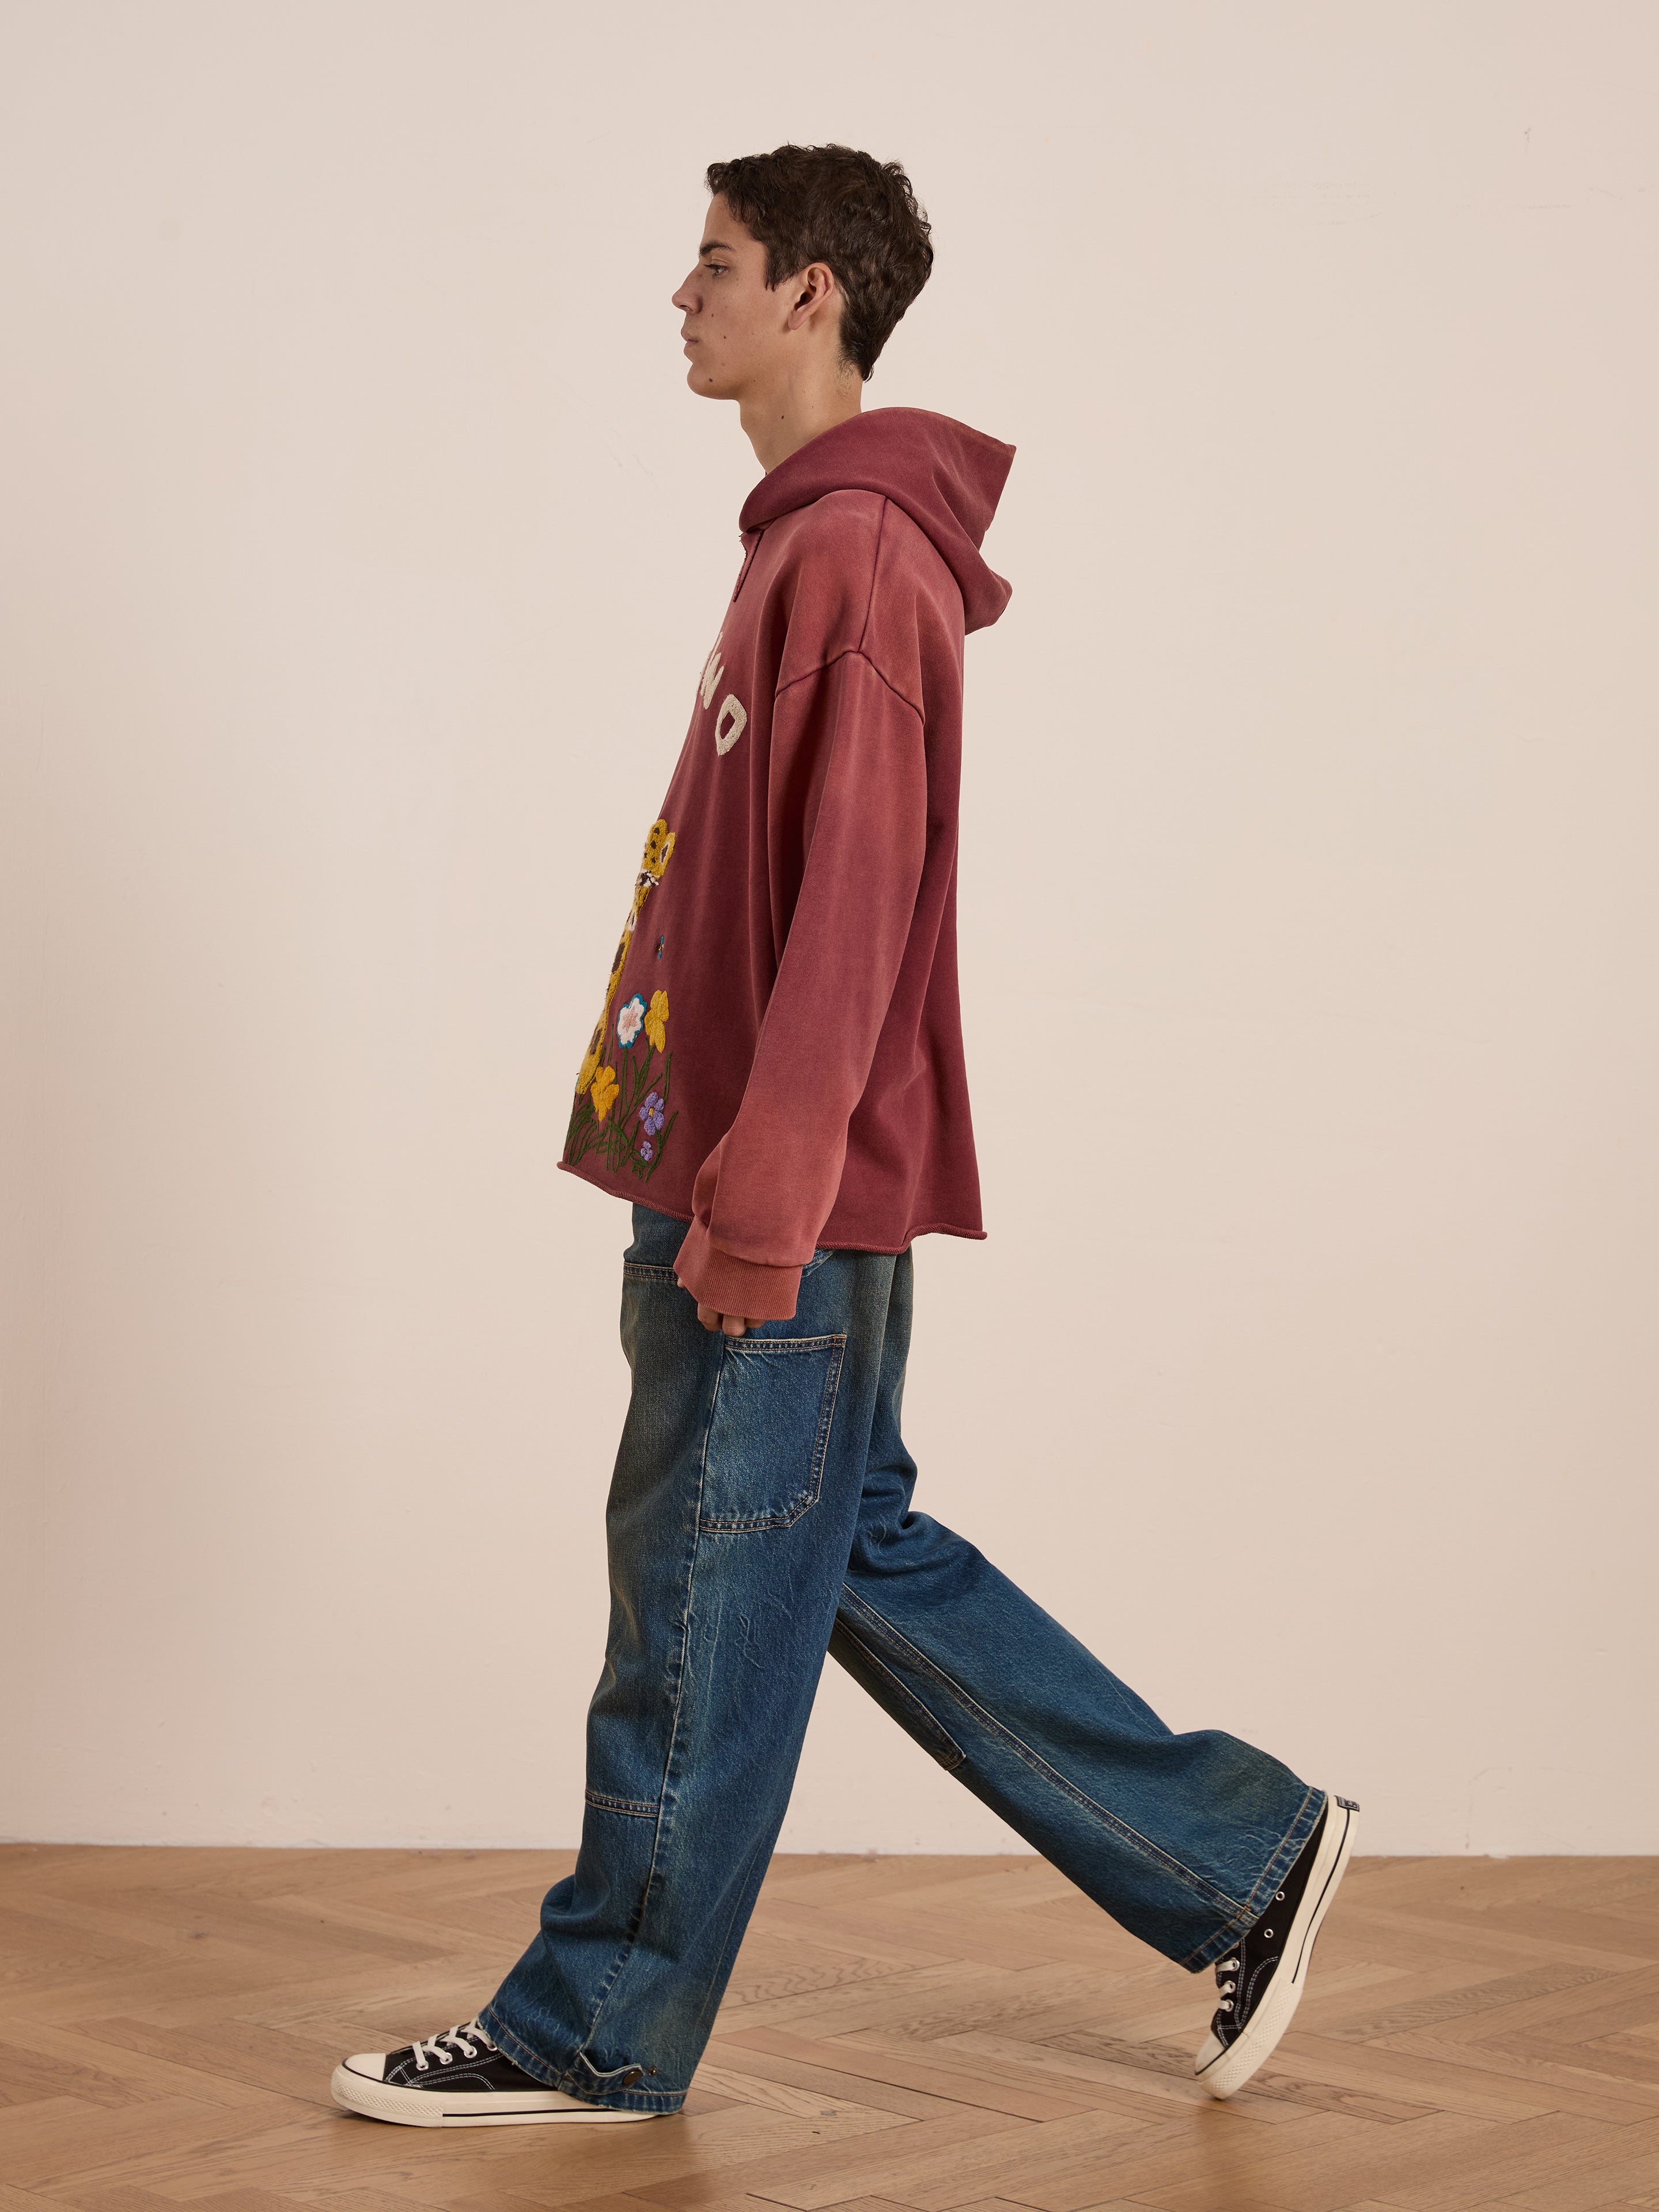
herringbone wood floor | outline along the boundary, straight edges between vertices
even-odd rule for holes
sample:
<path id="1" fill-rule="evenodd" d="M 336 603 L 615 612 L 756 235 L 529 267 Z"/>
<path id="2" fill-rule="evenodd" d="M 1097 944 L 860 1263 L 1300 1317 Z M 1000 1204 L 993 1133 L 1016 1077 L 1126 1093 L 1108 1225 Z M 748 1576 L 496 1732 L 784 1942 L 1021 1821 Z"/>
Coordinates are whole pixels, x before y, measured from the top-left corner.
<path id="1" fill-rule="evenodd" d="M 1659 1860 L 1357 1860 L 1323 1935 L 1296 2029 L 1248 2093 L 1218 2107 L 1195 2088 L 1189 2067 L 1214 1985 L 1169 1966 L 1123 1935 L 1041 1861 L 1021 1858 L 781 1858 L 775 1863 L 685 2115 L 635 2128 L 410 2130 L 341 2114 L 327 2100 L 337 2055 L 392 2045 L 471 2014 L 520 1947 L 545 1883 L 571 1863 L 556 1854 L 12 1848 L 0 1851 L 0 2211 L 272 2212 L 302 2204 L 326 2212 L 524 2212 L 552 2205 L 598 2212 L 861 2212 L 1164 2208 L 1164 2212 L 1595 2212 L 1659 2205 Z"/>

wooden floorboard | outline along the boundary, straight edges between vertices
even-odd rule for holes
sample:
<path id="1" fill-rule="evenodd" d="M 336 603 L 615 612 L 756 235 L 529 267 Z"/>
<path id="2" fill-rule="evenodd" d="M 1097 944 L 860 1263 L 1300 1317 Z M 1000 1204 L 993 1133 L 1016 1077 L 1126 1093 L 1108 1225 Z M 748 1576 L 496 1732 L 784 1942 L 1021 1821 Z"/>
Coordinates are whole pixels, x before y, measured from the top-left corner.
<path id="1" fill-rule="evenodd" d="M 1244 2094 L 1218 2106 L 1191 2079 L 1214 1986 L 1169 1966 L 1118 1929 L 1049 1866 L 1030 1858 L 782 1857 L 775 1862 L 684 2115 L 633 2130 L 410 2130 L 342 2114 L 328 2100 L 329 2072 L 345 2051 L 389 2047 L 469 2015 L 498 1984 L 568 1854 L 118 1849 L 17 1846 L 0 1848 L 0 2212 L 1659 2212 L 1659 1860 L 1357 1860 L 1325 1930 L 1296 2027 Z"/>

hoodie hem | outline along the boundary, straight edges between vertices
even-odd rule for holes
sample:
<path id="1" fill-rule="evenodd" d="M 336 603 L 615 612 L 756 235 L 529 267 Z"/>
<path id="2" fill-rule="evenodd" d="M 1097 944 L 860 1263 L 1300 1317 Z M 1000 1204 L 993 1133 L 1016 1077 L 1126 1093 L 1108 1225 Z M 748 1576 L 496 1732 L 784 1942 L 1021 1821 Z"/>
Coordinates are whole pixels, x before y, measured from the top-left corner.
<path id="1" fill-rule="evenodd" d="M 982 1227 L 969 1227 L 944 1219 L 922 1222 L 907 1230 L 898 1241 L 838 1237 L 830 1249 L 894 1256 L 908 1249 L 916 1237 L 930 1234 L 945 1234 L 969 1241 L 986 1241 L 989 1233 Z M 689 1211 L 672 1206 L 617 1185 L 588 1170 L 586 1164 L 574 1165 L 562 1158 L 556 1164 L 559 1170 L 625 1203 L 642 1205 L 664 1216 L 690 1226 L 696 1217 Z"/>

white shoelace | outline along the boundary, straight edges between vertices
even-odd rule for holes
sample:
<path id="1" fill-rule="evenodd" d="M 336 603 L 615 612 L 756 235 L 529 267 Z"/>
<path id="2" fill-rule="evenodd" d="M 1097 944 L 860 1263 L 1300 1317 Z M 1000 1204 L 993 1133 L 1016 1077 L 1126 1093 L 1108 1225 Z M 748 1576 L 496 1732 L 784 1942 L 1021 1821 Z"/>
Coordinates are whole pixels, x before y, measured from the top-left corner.
<path id="1" fill-rule="evenodd" d="M 1234 2008 L 1233 1998 L 1237 1988 L 1237 1982 L 1223 1981 L 1221 1978 L 1228 1973 L 1237 1974 L 1243 1970 L 1241 1958 L 1234 1957 L 1219 1961 L 1215 1970 L 1220 2001 L 1217 2008 L 1221 2012 L 1231 2013 Z M 1262 1929 L 1263 1941 L 1273 1939 L 1273 1931 L 1271 1927 Z M 1283 1904 L 1285 1893 L 1282 1889 L 1276 1893 L 1274 1904 Z"/>
<path id="2" fill-rule="evenodd" d="M 453 2045 L 469 2060 L 477 2055 L 474 2044 L 481 2044 L 486 2050 L 495 2051 L 496 2045 L 475 2015 L 471 2021 L 413 2044 L 412 2051 L 417 2071 L 428 2071 L 430 2057 L 435 2057 L 443 2066 L 452 2063 L 456 2051 L 441 2048 L 446 2044 Z"/>

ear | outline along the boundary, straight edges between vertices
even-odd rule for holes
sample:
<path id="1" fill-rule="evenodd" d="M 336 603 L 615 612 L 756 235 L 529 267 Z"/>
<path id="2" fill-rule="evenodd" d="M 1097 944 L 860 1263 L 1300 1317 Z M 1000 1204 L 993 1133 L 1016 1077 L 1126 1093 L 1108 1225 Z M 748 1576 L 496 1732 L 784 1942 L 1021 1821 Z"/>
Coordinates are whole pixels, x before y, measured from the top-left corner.
<path id="1" fill-rule="evenodd" d="M 833 319 L 838 318 L 842 296 L 832 270 L 825 264 L 815 261 L 784 281 L 779 289 L 788 305 L 785 327 L 792 331 L 804 327 L 812 318 L 828 312 Z"/>

